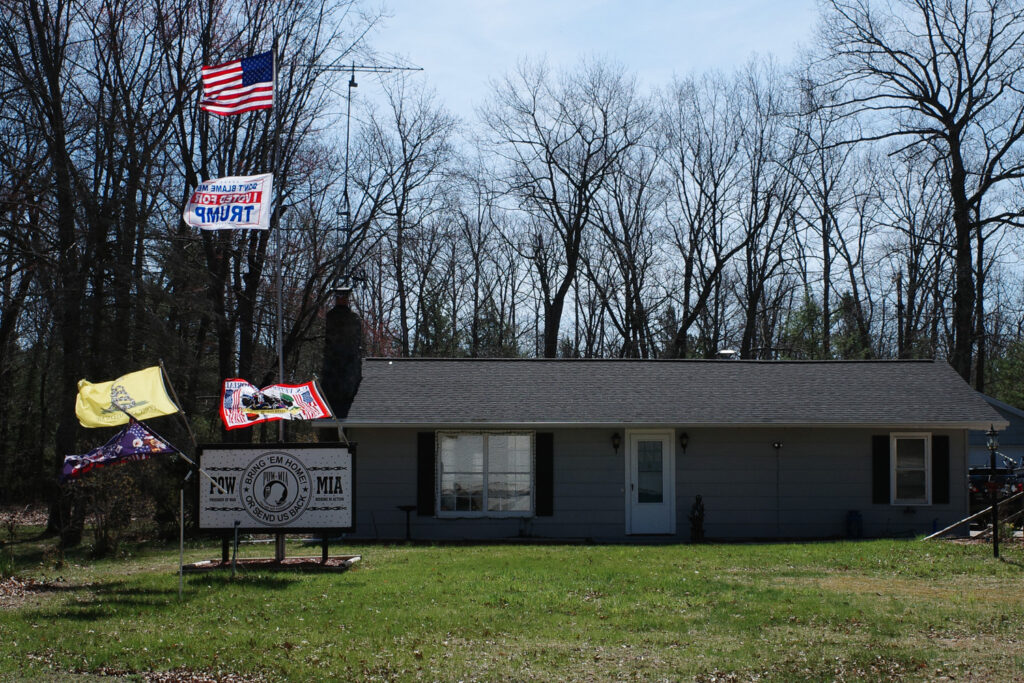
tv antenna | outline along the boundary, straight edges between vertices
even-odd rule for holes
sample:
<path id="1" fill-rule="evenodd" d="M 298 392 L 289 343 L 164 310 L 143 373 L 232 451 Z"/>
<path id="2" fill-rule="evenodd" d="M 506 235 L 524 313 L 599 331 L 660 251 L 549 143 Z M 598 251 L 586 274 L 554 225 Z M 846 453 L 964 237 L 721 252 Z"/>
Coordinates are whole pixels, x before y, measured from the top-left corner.
<path id="1" fill-rule="evenodd" d="M 345 230 L 348 236 L 351 232 L 351 213 L 349 191 L 350 130 L 351 116 L 352 90 L 358 86 L 356 79 L 356 73 L 370 73 L 385 74 L 397 71 L 423 71 L 423 67 L 414 67 L 391 65 L 358 65 L 353 62 L 347 65 L 340 65 L 328 67 L 324 70 L 331 72 L 346 72 L 350 74 L 350 78 L 348 82 L 347 99 L 345 153 L 343 195 L 343 211 L 345 218 Z"/>

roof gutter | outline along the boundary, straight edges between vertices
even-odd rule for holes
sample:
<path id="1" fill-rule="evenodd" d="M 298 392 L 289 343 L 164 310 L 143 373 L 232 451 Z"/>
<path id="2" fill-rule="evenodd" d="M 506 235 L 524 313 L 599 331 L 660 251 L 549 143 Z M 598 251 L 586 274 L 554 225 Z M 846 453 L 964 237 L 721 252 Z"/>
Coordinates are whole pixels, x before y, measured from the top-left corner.
<path id="1" fill-rule="evenodd" d="M 787 423 L 777 422 L 719 422 L 709 423 L 687 422 L 549 422 L 545 421 L 527 422 L 414 422 L 351 420 L 317 420 L 317 427 L 364 428 L 454 429 L 525 429 L 557 428 L 561 429 L 604 428 L 610 429 L 633 428 L 640 429 L 674 427 L 699 428 L 743 428 L 806 429 L 820 428 L 827 429 L 925 429 L 958 430 L 962 429 L 987 431 L 991 426 L 1001 431 L 1010 426 L 1007 420 L 987 421 L 892 422 Z"/>

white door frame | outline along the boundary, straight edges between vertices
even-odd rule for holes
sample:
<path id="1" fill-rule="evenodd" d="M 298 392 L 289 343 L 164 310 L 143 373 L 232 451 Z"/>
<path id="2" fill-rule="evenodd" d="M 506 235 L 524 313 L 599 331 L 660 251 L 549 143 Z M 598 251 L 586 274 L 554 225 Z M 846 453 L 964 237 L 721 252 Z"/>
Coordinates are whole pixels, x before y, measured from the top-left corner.
<path id="1" fill-rule="evenodd" d="M 624 481 L 625 507 L 625 534 L 676 534 L 675 459 L 675 429 L 639 429 L 637 430 L 626 430 L 624 467 L 625 473 Z M 667 518 L 663 530 L 654 531 L 646 530 L 633 531 L 633 501 L 635 488 L 633 478 L 633 472 L 636 455 L 636 442 L 643 437 L 655 437 L 663 439 L 666 444 L 663 463 L 664 491 Z"/>

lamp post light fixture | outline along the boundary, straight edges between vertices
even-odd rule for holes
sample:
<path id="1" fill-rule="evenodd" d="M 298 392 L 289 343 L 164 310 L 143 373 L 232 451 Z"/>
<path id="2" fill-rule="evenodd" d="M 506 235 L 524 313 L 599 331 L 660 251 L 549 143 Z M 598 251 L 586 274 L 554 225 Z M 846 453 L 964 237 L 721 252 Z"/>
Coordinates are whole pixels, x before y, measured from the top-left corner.
<path id="1" fill-rule="evenodd" d="M 615 431 L 611 438 L 611 442 L 614 449 L 616 456 L 618 453 L 618 451 L 621 444 L 621 437 L 619 433 Z"/>
<path id="2" fill-rule="evenodd" d="M 999 519 L 998 506 L 998 485 L 996 477 L 996 454 L 999 446 L 997 438 L 997 433 L 992 424 L 986 435 L 986 445 L 990 452 L 990 472 L 988 484 L 989 488 L 992 516 L 993 558 L 999 558 L 999 532 L 998 523 Z"/>

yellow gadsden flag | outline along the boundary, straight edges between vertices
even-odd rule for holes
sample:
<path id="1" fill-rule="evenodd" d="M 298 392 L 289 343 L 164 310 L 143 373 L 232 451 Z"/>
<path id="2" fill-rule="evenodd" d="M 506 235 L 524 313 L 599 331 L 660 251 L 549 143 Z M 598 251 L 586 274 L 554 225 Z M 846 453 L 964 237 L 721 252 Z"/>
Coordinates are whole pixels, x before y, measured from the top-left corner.
<path id="1" fill-rule="evenodd" d="M 161 368 L 156 366 L 124 375 L 112 381 L 93 384 L 83 379 L 79 381 L 76 405 L 76 414 L 83 427 L 101 427 L 121 425 L 128 422 L 128 414 L 139 420 L 177 413 L 179 409 L 168 396 L 163 382 Z"/>

